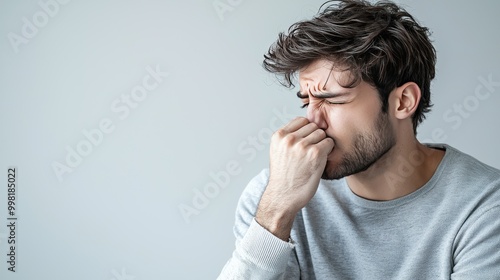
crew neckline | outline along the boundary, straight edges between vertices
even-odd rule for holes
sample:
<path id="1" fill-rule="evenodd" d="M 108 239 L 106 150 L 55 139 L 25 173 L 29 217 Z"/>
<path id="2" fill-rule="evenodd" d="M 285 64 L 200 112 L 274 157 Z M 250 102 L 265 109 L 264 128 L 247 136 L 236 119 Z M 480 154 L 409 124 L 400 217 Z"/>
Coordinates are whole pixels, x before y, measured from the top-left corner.
<path id="1" fill-rule="evenodd" d="M 441 149 L 445 151 L 444 155 L 436 170 L 429 180 L 421 187 L 409 194 L 389 201 L 376 201 L 363 198 L 355 194 L 348 185 L 346 178 L 342 178 L 342 186 L 346 194 L 349 201 L 361 207 L 375 209 L 386 209 L 400 206 L 409 203 L 419 197 L 432 190 L 438 181 L 451 158 L 455 156 L 457 152 L 454 148 L 446 144 L 439 144 L 433 143 L 431 144 L 425 143 L 426 147 Z"/>

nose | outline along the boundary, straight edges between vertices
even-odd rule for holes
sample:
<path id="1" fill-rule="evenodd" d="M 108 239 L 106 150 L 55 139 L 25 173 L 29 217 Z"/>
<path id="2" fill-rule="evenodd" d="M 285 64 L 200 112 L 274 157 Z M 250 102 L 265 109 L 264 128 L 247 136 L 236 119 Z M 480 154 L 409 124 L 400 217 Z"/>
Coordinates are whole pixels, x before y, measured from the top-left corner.
<path id="1" fill-rule="evenodd" d="M 324 111 L 320 108 L 315 108 L 315 106 L 309 106 L 307 110 L 307 118 L 310 122 L 315 123 L 318 127 L 319 128 L 325 130 L 329 127 L 325 119 Z"/>

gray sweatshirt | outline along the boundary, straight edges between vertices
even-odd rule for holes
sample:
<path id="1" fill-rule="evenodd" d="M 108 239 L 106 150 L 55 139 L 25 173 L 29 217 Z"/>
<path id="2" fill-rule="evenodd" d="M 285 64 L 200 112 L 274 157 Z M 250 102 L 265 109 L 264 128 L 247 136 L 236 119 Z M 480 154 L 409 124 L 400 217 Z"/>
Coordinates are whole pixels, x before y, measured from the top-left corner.
<path id="1" fill-rule="evenodd" d="M 500 171 L 489 166 L 447 145 L 434 145 L 447 150 L 445 156 L 431 179 L 415 192 L 395 200 L 380 202 L 363 199 L 352 192 L 344 179 L 327 181 L 322 179 L 314 197 L 298 214 L 295 218 L 289 242 L 282 241 L 263 228 L 253 219 L 261 196 L 267 184 L 269 172 L 265 169 L 251 181 L 242 194 L 238 204 L 234 229 L 236 248 L 217 279 L 363 279 L 489 279 L 500 280 Z"/>

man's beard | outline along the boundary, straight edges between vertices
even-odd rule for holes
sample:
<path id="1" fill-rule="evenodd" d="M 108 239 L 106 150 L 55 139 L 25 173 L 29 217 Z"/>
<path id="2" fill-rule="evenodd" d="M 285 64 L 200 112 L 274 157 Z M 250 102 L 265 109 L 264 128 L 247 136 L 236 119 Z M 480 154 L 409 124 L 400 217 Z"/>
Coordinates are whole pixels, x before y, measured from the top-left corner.
<path id="1" fill-rule="evenodd" d="M 332 180 L 341 178 L 367 170 L 371 166 L 381 158 L 394 146 L 396 141 L 387 113 L 380 112 L 380 113 L 375 123 L 374 129 L 367 134 L 363 134 L 359 133 L 354 136 L 353 145 L 353 149 L 342 156 L 340 163 L 336 166 L 329 166 L 328 162 L 322 175 L 322 179 Z"/>

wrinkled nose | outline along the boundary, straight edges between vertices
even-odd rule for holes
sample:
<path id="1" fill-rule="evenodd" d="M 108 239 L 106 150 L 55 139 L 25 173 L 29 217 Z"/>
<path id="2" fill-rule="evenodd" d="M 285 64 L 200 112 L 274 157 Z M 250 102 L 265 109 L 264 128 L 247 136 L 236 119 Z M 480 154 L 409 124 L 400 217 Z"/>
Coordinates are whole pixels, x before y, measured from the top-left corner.
<path id="1" fill-rule="evenodd" d="M 307 118 L 310 122 L 314 123 L 321 129 L 326 130 L 328 127 L 327 122 L 326 122 L 323 110 L 319 108 L 315 108 L 315 106 L 309 106 L 307 110 Z"/>

